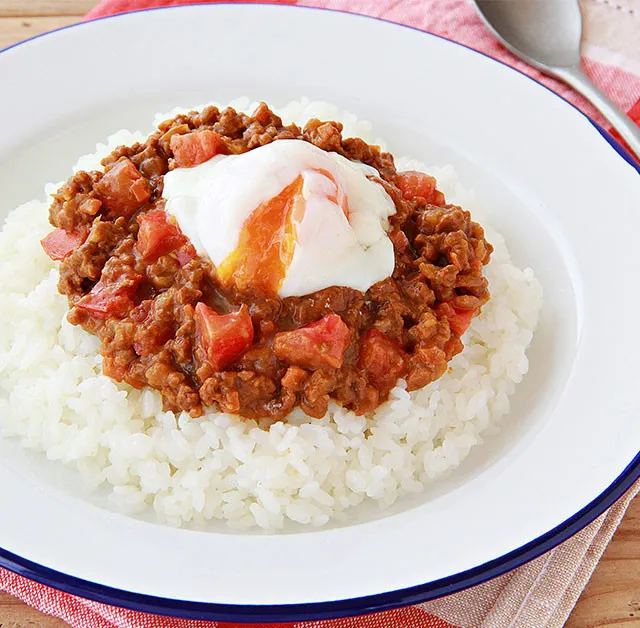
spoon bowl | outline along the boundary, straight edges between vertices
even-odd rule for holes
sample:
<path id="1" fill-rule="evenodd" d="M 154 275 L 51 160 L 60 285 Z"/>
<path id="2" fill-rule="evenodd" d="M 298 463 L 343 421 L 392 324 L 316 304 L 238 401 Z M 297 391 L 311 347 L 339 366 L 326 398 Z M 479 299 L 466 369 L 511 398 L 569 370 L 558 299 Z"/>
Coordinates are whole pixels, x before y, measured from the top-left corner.
<path id="1" fill-rule="evenodd" d="M 501 38 L 508 48 L 534 66 L 542 70 L 559 67 L 571 67 L 580 63 L 580 45 L 582 33 L 582 18 L 577 0 L 476 0 L 476 4 L 485 22 L 498 38 Z"/>

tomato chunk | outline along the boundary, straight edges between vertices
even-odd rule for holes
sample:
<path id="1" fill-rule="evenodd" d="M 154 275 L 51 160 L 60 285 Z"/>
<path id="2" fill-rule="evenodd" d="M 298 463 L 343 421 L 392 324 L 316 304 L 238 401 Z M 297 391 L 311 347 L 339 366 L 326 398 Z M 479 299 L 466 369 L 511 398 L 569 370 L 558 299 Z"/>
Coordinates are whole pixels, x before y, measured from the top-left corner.
<path id="1" fill-rule="evenodd" d="M 75 306 L 86 311 L 95 318 L 104 319 L 114 316 L 120 318 L 125 318 L 134 307 L 133 297 L 142 278 L 138 275 L 125 273 L 112 280 L 103 278 L 93 287 L 91 291 L 74 304 Z"/>
<path id="2" fill-rule="evenodd" d="M 174 154 L 175 163 L 179 167 L 193 167 L 205 162 L 219 154 L 224 154 L 228 153 L 226 144 L 222 136 L 211 130 L 206 129 L 184 134 L 176 134 L 170 137 L 170 147 Z"/>
<path id="3" fill-rule="evenodd" d="M 402 348 L 385 334 L 376 329 L 371 329 L 364 337 L 359 359 L 359 366 L 365 370 L 368 379 L 377 389 L 391 389 L 405 372 L 406 355 Z"/>
<path id="4" fill-rule="evenodd" d="M 128 218 L 146 202 L 151 197 L 151 189 L 149 184 L 128 157 L 122 157 L 105 173 L 99 182 L 95 185 L 95 189 L 108 213 L 111 217 L 123 216 Z"/>
<path id="5" fill-rule="evenodd" d="M 219 315 L 205 304 L 199 301 L 195 309 L 196 335 L 197 341 L 204 350 L 207 360 L 215 370 L 220 371 L 230 364 L 250 347 L 253 341 L 254 331 L 252 320 L 244 304 L 239 311 L 223 315 Z"/>
<path id="6" fill-rule="evenodd" d="M 412 200 L 419 197 L 424 199 L 427 203 L 441 206 L 445 204 L 445 197 L 437 188 L 437 182 L 434 177 L 418 171 L 404 171 L 397 174 L 395 182 L 406 200 Z"/>
<path id="7" fill-rule="evenodd" d="M 187 239 L 176 224 L 169 221 L 167 213 L 162 210 L 155 210 L 136 217 L 140 226 L 136 245 L 136 249 L 144 260 L 152 262 L 187 243 Z"/>
<path id="8" fill-rule="evenodd" d="M 438 312 L 443 315 L 448 319 L 451 330 L 462 336 L 466 331 L 472 320 L 479 312 L 478 308 L 471 310 L 461 310 L 454 307 L 449 303 L 441 303 L 438 307 Z"/>
<path id="9" fill-rule="evenodd" d="M 41 244 L 46 254 L 53 260 L 60 261 L 66 258 L 82 244 L 83 244 L 88 235 L 88 231 L 68 231 L 60 229 L 56 229 L 41 240 Z"/>
<path id="10" fill-rule="evenodd" d="M 338 314 L 331 314 L 313 323 L 292 331 L 276 333 L 274 340 L 274 351 L 277 357 L 283 361 L 313 370 L 325 367 L 338 368 L 342 366 L 344 353 L 350 343 L 351 335 L 349 328 Z"/>
<path id="11" fill-rule="evenodd" d="M 196 250 L 190 242 L 188 242 L 176 251 L 176 257 L 181 267 L 185 266 L 185 265 L 198 256 Z"/>

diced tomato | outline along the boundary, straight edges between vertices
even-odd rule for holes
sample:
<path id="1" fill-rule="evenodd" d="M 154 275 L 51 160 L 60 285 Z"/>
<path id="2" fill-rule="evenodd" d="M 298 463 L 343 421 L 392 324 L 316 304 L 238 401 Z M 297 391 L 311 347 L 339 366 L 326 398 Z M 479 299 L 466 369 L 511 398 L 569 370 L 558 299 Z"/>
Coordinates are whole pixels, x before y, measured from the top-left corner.
<path id="1" fill-rule="evenodd" d="M 385 334 L 376 329 L 371 329 L 364 337 L 359 359 L 359 366 L 365 370 L 369 381 L 378 389 L 389 389 L 393 387 L 405 371 L 405 365 L 406 355 L 402 348 Z"/>
<path id="2" fill-rule="evenodd" d="M 221 371 L 249 348 L 253 342 L 254 332 L 253 324 L 247 308 L 243 305 L 239 311 L 223 315 L 219 315 L 200 301 L 196 306 L 195 311 L 196 333 L 197 341 L 204 350 L 207 360 L 216 371 Z"/>
<path id="3" fill-rule="evenodd" d="M 437 182 L 435 178 L 419 171 L 406 171 L 397 173 L 395 182 L 406 200 L 412 200 L 419 197 L 424 199 L 427 203 L 441 206 L 445 204 L 445 197 L 437 188 Z"/>
<path id="4" fill-rule="evenodd" d="M 462 336 L 466 331 L 472 320 L 478 313 L 480 309 L 466 310 L 461 310 L 454 307 L 449 303 L 441 303 L 438 307 L 438 312 L 448 318 L 451 330 Z"/>
<path id="5" fill-rule="evenodd" d="M 184 134 L 176 134 L 171 136 L 170 141 L 170 147 L 174 154 L 175 163 L 179 167 L 193 167 L 205 162 L 219 154 L 225 154 L 228 152 L 226 144 L 222 136 L 215 132 L 209 129 L 202 130 Z"/>
<path id="6" fill-rule="evenodd" d="M 349 328 L 338 314 L 331 314 L 318 321 L 309 324 L 296 330 L 277 333 L 274 339 L 274 351 L 277 357 L 289 363 L 313 370 L 325 367 L 338 368 L 342 366 L 344 353 L 350 343 L 351 335 Z"/>
<path id="7" fill-rule="evenodd" d="M 477 312 L 476 310 L 455 310 L 455 315 L 449 318 L 450 327 L 460 335 L 463 335 L 466 331 Z"/>
<path id="8" fill-rule="evenodd" d="M 148 181 L 138 170 L 128 157 L 122 157 L 107 171 L 95 186 L 97 192 L 104 206 L 111 216 L 123 216 L 128 218 L 146 202 L 151 197 L 151 189 Z"/>
<path id="9" fill-rule="evenodd" d="M 112 315 L 120 318 L 124 318 L 133 305 L 133 302 L 127 294 L 119 294 L 111 290 L 106 286 L 100 286 L 97 284 L 92 291 L 77 302 L 76 306 L 86 311 L 96 318 L 105 319 Z"/>
<path id="10" fill-rule="evenodd" d="M 175 252 L 177 259 L 181 267 L 186 265 L 189 262 L 197 257 L 197 253 L 195 249 L 191 243 L 188 242 L 180 248 Z"/>
<path id="11" fill-rule="evenodd" d="M 169 221 L 167 213 L 162 210 L 155 210 L 138 216 L 137 220 L 140 225 L 136 247 L 142 258 L 147 261 L 154 261 L 180 247 L 188 241 L 177 225 Z"/>
<path id="12" fill-rule="evenodd" d="M 88 231 L 67 231 L 63 229 L 56 229 L 41 240 L 41 244 L 46 254 L 53 260 L 58 261 L 65 259 L 85 241 L 88 235 Z"/>
<path id="13" fill-rule="evenodd" d="M 101 280 L 93 287 L 91 291 L 78 301 L 75 306 L 86 311 L 95 318 L 104 319 L 112 316 L 124 319 L 134 307 L 133 297 L 142 278 L 138 275 L 124 274 L 113 282 Z"/>

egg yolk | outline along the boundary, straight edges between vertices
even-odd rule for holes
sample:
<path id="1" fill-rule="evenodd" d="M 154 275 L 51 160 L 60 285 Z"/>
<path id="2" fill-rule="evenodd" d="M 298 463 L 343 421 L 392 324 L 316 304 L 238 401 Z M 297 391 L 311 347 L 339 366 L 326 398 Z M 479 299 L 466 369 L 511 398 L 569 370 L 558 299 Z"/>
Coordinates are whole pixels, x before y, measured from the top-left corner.
<path id="1" fill-rule="evenodd" d="M 251 290 L 267 296 L 275 296 L 282 284 L 294 253 L 297 237 L 296 225 L 302 221 L 304 215 L 306 202 L 302 193 L 304 180 L 301 173 L 292 183 L 287 186 L 276 196 L 258 206 L 244 222 L 236 249 L 224 259 L 217 269 L 218 278 L 225 285 L 232 283 L 241 291 Z M 330 180 L 335 193 L 325 196 L 329 201 L 340 206 L 348 219 L 348 205 L 346 195 L 331 173 L 323 169 L 318 169 L 314 171 Z"/>

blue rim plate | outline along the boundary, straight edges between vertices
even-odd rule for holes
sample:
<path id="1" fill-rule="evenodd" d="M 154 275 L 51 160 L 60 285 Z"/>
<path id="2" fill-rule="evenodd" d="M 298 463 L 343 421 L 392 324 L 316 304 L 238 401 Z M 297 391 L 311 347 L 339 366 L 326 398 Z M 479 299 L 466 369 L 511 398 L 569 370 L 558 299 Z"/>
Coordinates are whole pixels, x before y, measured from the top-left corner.
<path id="1" fill-rule="evenodd" d="M 0 548 L 0 565 L 23 576 L 72 594 L 105 603 L 145 612 L 196 619 L 213 619 L 221 621 L 250 622 L 260 621 L 276 622 L 324 619 L 374 612 L 426 601 L 473 586 L 500 575 L 533 559 L 569 538 L 600 515 L 625 493 L 640 477 L 640 452 L 624 468 L 595 498 L 556 525 L 529 541 L 493 559 L 461 571 L 417 585 L 344 599 L 281 604 L 233 604 L 191 601 L 147 594 L 100 584 L 50 568 Z M 413 28 L 390 23 L 379 19 L 317 9 L 271 5 L 269 10 L 288 17 L 304 12 L 311 19 L 331 13 L 339 20 L 352 20 L 354 24 L 378 23 L 382 29 L 419 33 L 427 40 L 438 40 L 449 50 L 457 50 L 470 57 L 484 57 L 488 67 L 501 66 L 520 76 L 525 76 L 503 64 L 465 46 Z M 239 8 L 240 3 L 223 3 L 214 5 L 194 5 L 190 7 L 150 9 L 133 13 L 185 15 L 195 8 L 215 13 L 222 6 L 234 6 L 249 13 L 261 10 L 253 3 Z M 93 28 L 97 22 L 105 23 L 106 29 L 130 23 L 132 13 L 101 18 L 86 23 L 64 27 L 52 33 Z M 640 174 L 640 168 L 630 155 L 603 129 L 589 121 L 619 156 L 620 161 L 626 161 Z M 2 53 L 28 51 L 35 41 L 50 37 L 48 33 L 7 48 Z M 569 117 L 589 120 L 569 103 L 573 111 Z M 530 78 L 529 80 L 549 94 L 554 93 Z M 559 102 L 564 100 L 554 94 L 554 98 Z"/>

